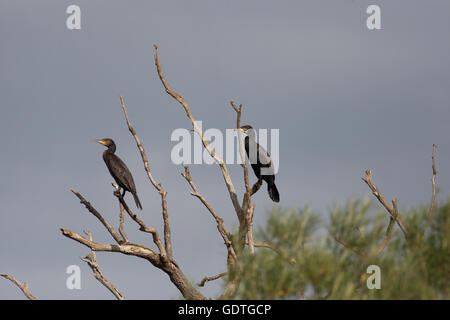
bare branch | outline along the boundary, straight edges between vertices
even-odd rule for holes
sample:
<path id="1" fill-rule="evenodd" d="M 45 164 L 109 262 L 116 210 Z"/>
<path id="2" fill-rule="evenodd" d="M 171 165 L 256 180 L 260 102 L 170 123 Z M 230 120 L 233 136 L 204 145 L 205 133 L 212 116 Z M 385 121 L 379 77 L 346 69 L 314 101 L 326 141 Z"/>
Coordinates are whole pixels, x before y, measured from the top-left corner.
<path id="1" fill-rule="evenodd" d="M 119 232 L 121 235 L 125 243 L 128 243 L 128 239 L 124 231 L 124 208 L 122 204 L 120 203 L 119 202 L 120 215 L 120 219 Z"/>
<path id="2" fill-rule="evenodd" d="M 140 226 L 139 230 L 152 234 L 153 240 L 156 245 L 157 246 L 160 253 L 161 259 L 164 263 L 168 261 L 173 259 L 169 258 L 165 247 L 160 239 L 159 235 L 156 229 L 152 227 L 146 226 L 144 222 L 139 218 L 137 216 L 129 207 L 125 201 L 120 193 L 121 192 L 116 191 L 115 190 L 114 195 L 119 199 L 120 203 L 131 218 Z"/>
<path id="3" fill-rule="evenodd" d="M 242 142 L 241 133 L 239 129 L 241 126 L 242 104 L 238 107 L 232 99 L 230 103 L 237 114 L 236 127 L 238 129 L 238 133 L 239 149 L 244 175 L 245 191 L 246 189 L 242 203 L 242 212 L 240 220 L 240 235 L 241 241 L 245 236 L 244 229 L 247 235 L 249 250 L 251 255 L 255 254 L 254 253 L 253 230 L 253 218 L 254 214 L 255 206 L 251 201 L 251 197 L 254 193 L 258 191 L 262 184 L 262 179 L 258 179 L 258 182 L 250 188 L 248 173 L 248 166 L 244 154 L 244 150 Z"/>
<path id="4" fill-rule="evenodd" d="M 201 287 L 203 287 L 205 284 L 207 282 L 216 280 L 228 274 L 226 273 L 228 272 L 222 272 L 222 273 L 212 276 L 203 278 L 197 285 Z"/>
<path id="5" fill-rule="evenodd" d="M 163 216 L 164 232 L 164 236 L 165 246 L 168 258 L 171 260 L 173 259 L 172 247 L 171 236 L 171 232 L 168 218 L 167 201 L 167 192 L 165 192 L 162 188 L 161 197 L 161 203 Z"/>
<path id="6" fill-rule="evenodd" d="M 232 257 L 237 261 L 237 257 L 232 244 L 232 238 L 231 234 L 226 227 L 223 220 L 215 211 L 200 192 L 194 183 L 191 176 L 190 171 L 188 166 L 183 164 L 185 172 L 180 174 L 184 177 L 191 187 L 192 191 L 191 194 L 199 199 L 208 210 L 214 218 L 217 224 L 218 231 L 221 235 L 228 250 Z"/>
<path id="7" fill-rule="evenodd" d="M 96 279 L 101 283 L 119 300 L 124 300 L 124 297 L 120 292 L 110 281 L 106 279 L 101 270 L 99 265 L 98 264 L 95 252 L 91 250 L 91 253 L 85 257 L 81 257 L 81 260 L 87 263 L 88 265 L 92 270 Z M 91 232 L 87 231 L 84 231 L 88 237 L 92 242 L 92 236 Z"/>
<path id="8" fill-rule="evenodd" d="M 272 244 L 265 242 L 255 241 L 254 244 L 255 247 L 262 247 L 270 249 L 276 252 L 277 254 L 282 255 L 282 251 L 278 248 Z"/>
<path id="9" fill-rule="evenodd" d="M 396 219 L 398 216 L 398 204 L 397 199 L 393 199 L 392 202 L 394 215 L 390 217 L 390 221 L 386 231 L 385 235 L 379 248 L 378 249 L 376 254 L 377 256 L 381 254 L 389 241 L 390 238 L 392 234 L 393 228 L 395 224 Z"/>
<path id="10" fill-rule="evenodd" d="M 128 117 L 127 111 L 122 94 L 120 97 L 121 104 L 127 124 L 129 130 L 136 142 L 138 148 L 141 154 L 142 160 L 143 158 L 144 167 L 148 176 L 148 177 L 155 188 L 159 191 L 160 191 L 160 187 L 159 183 L 157 183 L 152 174 L 150 168 L 148 158 L 146 154 L 143 146 L 135 130 L 131 124 Z"/>
<path id="11" fill-rule="evenodd" d="M 247 234 L 249 249 L 251 255 L 253 255 L 255 251 L 254 250 L 253 231 L 253 219 L 255 207 L 255 204 L 251 203 L 250 206 L 247 217 Z"/>
<path id="12" fill-rule="evenodd" d="M 248 173 L 248 168 L 244 153 L 244 150 L 242 142 L 241 132 L 239 129 L 241 125 L 242 108 L 242 104 L 238 107 L 232 99 L 230 103 L 233 108 L 237 114 L 236 126 L 238 134 L 239 149 L 244 175 L 245 191 L 246 189 L 242 203 L 242 211 L 240 219 L 240 235 L 241 241 L 246 241 L 242 239 L 245 237 L 244 231 L 245 233 L 246 231 L 249 245 L 250 254 L 254 254 L 253 236 L 252 232 L 253 218 L 254 210 L 255 208 L 251 201 L 251 195 L 253 194 L 253 190 L 257 187 L 250 188 Z"/>
<path id="13" fill-rule="evenodd" d="M 128 243 L 128 239 L 124 231 L 124 209 L 121 203 L 119 201 L 119 227 L 118 229 L 121 236 L 123 240 L 123 243 Z M 120 192 L 120 188 L 117 184 L 113 182 L 112 185 L 117 192 Z"/>
<path id="14" fill-rule="evenodd" d="M 365 177 L 361 179 L 367 184 L 372 191 L 374 195 L 379 201 L 386 209 L 390 215 L 394 218 L 406 237 L 407 235 L 407 230 L 403 223 L 401 221 L 399 215 L 395 216 L 394 211 L 394 209 L 387 201 L 379 191 L 377 187 L 372 183 L 372 171 L 370 170 L 366 170 L 365 173 Z"/>
<path id="15" fill-rule="evenodd" d="M 120 98 L 122 108 L 125 116 L 129 131 L 133 136 L 135 140 L 143 161 L 145 170 L 151 182 L 156 189 L 159 193 L 161 197 L 162 213 L 164 225 L 164 232 L 165 250 L 169 259 L 173 259 L 171 238 L 171 234 L 169 222 L 168 217 L 167 202 L 166 197 L 167 197 L 167 193 L 162 186 L 161 183 L 157 183 L 152 174 L 150 168 L 148 158 L 145 151 L 143 146 L 135 130 L 131 124 L 128 117 L 127 111 L 122 94 Z"/>
<path id="16" fill-rule="evenodd" d="M 241 135 L 241 131 L 237 129 L 238 135 L 239 150 L 242 164 L 240 165 L 243 167 L 244 173 L 244 179 L 246 191 L 248 195 L 251 195 L 251 190 L 249 185 L 248 168 L 247 163 L 245 158 Z M 235 103 L 232 99 L 230 103 L 237 114 L 236 128 L 239 129 L 241 125 L 240 122 L 241 122 L 242 108 L 242 103 L 238 108 Z"/>
<path id="17" fill-rule="evenodd" d="M 153 250 L 142 245 L 128 243 L 126 244 L 115 245 L 111 244 L 101 244 L 88 239 L 68 229 L 60 228 L 63 235 L 80 243 L 88 247 L 93 251 L 118 252 L 123 254 L 130 255 L 142 258 L 148 261 L 153 265 L 166 273 L 169 277 L 171 281 L 180 291 L 185 299 L 206 299 L 199 291 L 195 289 L 175 262 L 171 260 L 165 262 L 161 259 L 160 255 Z"/>
<path id="18" fill-rule="evenodd" d="M 159 254 L 153 250 L 142 245 L 132 244 L 121 244 L 117 245 L 113 244 L 103 244 L 95 242 L 84 237 L 77 233 L 65 228 L 60 228 L 63 235 L 84 245 L 94 251 L 113 252 L 117 252 L 129 255 L 132 255 L 146 259 L 153 263 L 156 267 L 161 265 L 161 260 Z"/>
<path id="19" fill-rule="evenodd" d="M 432 196 L 429 211 L 428 217 L 425 228 L 424 227 L 423 237 L 425 237 L 430 225 L 432 216 L 433 210 L 435 206 L 436 192 L 436 186 L 435 184 L 437 172 L 436 168 L 435 159 L 435 155 L 437 147 L 434 143 L 433 145 L 432 160 Z"/>
<path id="20" fill-rule="evenodd" d="M 116 231 L 89 202 L 79 193 L 74 189 L 70 190 L 79 198 L 81 203 L 85 206 L 88 211 L 92 213 L 105 227 L 117 243 L 121 243 L 125 241 Z"/>
<path id="21" fill-rule="evenodd" d="M 28 283 L 26 282 L 24 282 L 23 286 L 21 283 L 11 276 L 7 274 L 0 274 L 0 277 L 2 277 L 9 280 L 14 283 L 17 287 L 21 289 L 21 290 L 24 294 L 29 300 L 37 300 L 37 298 L 30 293 Z"/>
<path id="22" fill-rule="evenodd" d="M 192 114 L 188 105 L 182 96 L 177 93 L 170 87 L 165 78 L 163 74 L 162 69 L 160 65 L 158 54 L 158 49 L 157 45 L 154 45 L 155 51 L 155 63 L 159 77 L 167 93 L 180 103 L 184 109 L 193 127 L 194 132 L 198 134 L 201 139 L 203 145 L 213 159 L 218 163 L 220 167 L 233 205 L 236 212 L 239 218 L 241 210 L 235 189 L 230 176 L 226 165 L 223 159 L 217 155 L 215 151 L 211 148 L 207 140 L 205 139 L 204 134 L 200 127 L 199 127 Z"/>

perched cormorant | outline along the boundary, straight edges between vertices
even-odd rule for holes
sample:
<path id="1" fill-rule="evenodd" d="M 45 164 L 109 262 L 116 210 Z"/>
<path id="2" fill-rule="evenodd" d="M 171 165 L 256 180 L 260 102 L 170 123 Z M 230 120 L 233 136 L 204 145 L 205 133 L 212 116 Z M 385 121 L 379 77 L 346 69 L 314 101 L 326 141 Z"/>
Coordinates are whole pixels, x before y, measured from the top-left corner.
<path id="1" fill-rule="evenodd" d="M 251 165 L 255 174 L 258 179 L 262 179 L 267 183 L 268 191 L 270 198 L 275 202 L 279 202 L 279 193 L 275 184 L 275 177 L 274 170 L 272 165 L 272 161 L 268 152 L 256 142 L 256 134 L 254 129 L 250 125 L 240 126 L 240 130 L 247 134 L 245 138 L 245 149 Z"/>
<path id="2" fill-rule="evenodd" d="M 116 146 L 113 140 L 108 138 L 103 139 L 94 139 L 94 141 L 99 143 L 109 148 L 103 152 L 103 158 L 106 165 L 111 175 L 115 180 L 119 187 L 123 189 L 122 198 L 127 190 L 133 195 L 137 207 L 142 210 L 142 207 L 136 192 L 135 184 L 132 176 L 128 168 L 122 160 L 116 155 L 114 153 L 116 150 Z"/>

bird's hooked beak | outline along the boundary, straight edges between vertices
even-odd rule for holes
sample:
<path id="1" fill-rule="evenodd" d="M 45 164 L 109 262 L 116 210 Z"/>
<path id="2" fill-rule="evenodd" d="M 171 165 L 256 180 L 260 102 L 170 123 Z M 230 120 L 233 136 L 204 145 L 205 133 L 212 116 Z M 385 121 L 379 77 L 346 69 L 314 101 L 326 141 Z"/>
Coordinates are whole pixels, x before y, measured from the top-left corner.
<path id="1" fill-rule="evenodd" d="M 104 140 L 98 139 L 92 139 L 93 142 L 96 142 L 102 144 L 102 145 L 106 145 L 106 142 Z"/>

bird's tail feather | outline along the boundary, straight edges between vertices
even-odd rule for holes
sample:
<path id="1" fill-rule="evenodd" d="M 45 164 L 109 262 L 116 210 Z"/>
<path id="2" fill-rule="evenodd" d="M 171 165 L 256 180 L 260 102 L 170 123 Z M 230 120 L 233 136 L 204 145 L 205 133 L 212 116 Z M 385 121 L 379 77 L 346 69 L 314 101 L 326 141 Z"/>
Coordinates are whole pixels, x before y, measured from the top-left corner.
<path id="1" fill-rule="evenodd" d="M 270 197 L 272 201 L 277 202 L 281 201 L 280 200 L 280 198 L 279 193 L 275 184 L 276 183 L 270 183 L 272 184 L 267 184 L 268 186 L 268 192 Z"/>
<path id="2" fill-rule="evenodd" d="M 137 208 L 140 208 L 138 209 L 142 210 L 142 206 L 136 192 L 134 192 L 133 195 Z"/>

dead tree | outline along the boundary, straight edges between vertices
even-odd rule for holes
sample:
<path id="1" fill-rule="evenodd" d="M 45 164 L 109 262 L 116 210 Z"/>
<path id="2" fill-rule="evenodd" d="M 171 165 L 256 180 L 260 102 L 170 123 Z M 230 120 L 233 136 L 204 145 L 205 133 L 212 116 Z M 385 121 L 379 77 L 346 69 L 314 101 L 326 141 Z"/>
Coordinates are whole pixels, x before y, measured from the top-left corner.
<path id="1" fill-rule="evenodd" d="M 369 187 L 373 194 L 386 210 L 390 217 L 389 223 L 384 236 L 376 251 L 376 255 L 379 257 L 387 245 L 391 237 L 395 224 L 397 224 L 403 233 L 407 241 L 408 239 L 408 230 L 400 218 L 398 208 L 398 200 L 395 198 L 391 200 L 392 205 L 389 203 L 379 190 L 373 183 L 372 178 L 372 170 L 366 170 L 365 175 L 362 179 Z M 430 226 L 433 211 L 436 205 L 436 177 L 437 173 L 436 166 L 436 152 L 437 146 L 433 143 L 432 158 L 432 194 L 427 218 L 422 237 L 424 238 Z M 348 249 L 359 255 L 365 255 L 366 253 L 358 248 L 349 246 L 345 241 L 334 236 L 335 241 L 337 242 L 347 249 Z"/>
<path id="2" fill-rule="evenodd" d="M 120 96 L 121 105 L 128 128 L 135 140 L 143 162 L 145 171 L 151 183 L 161 198 L 161 210 L 164 229 L 162 238 L 154 227 L 148 225 L 132 211 L 123 198 L 114 184 L 114 195 L 119 202 L 120 214 L 120 226 L 117 232 L 92 205 L 77 190 L 72 190 L 89 212 L 93 214 L 105 227 L 115 242 L 110 244 L 95 242 L 90 232 L 85 232 L 87 237 L 66 228 L 60 228 L 63 235 L 84 245 L 90 249 L 91 253 L 82 260 L 88 263 L 97 279 L 104 285 L 119 299 L 123 298 L 122 294 L 107 280 L 101 272 L 95 256 L 96 251 L 115 252 L 135 256 L 149 261 L 152 265 L 167 274 L 172 282 L 178 289 L 185 299 L 207 299 L 204 295 L 189 281 L 177 263 L 173 254 L 168 210 L 167 205 L 167 193 L 161 184 L 155 179 L 151 170 L 149 160 L 142 143 L 130 121 L 123 97 Z M 240 285 L 239 257 L 247 245 L 251 254 L 256 246 L 270 248 L 274 246 L 261 242 L 254 243 L 252 233 L 253 217 L 255 206 L 250 197 L 261 187 L 261 180 L 250 187 L 248 171 L 239 130 L 238 131 L 239 148 L 244 176 L 245 191 L 240 202 L 227 167 L 224 161 L 210 146 L 202 130 L 197 124 L 189 106 L 183 97 L 172 89 L 166 80 L 161 67 L 158 54 L 158 48 L 155 44 L 155 63 L 158 75 L 166 92 L 180 104 L 187 116 L 195 132 L 200 138 L 204 147 L 215 161 L 220 169 L 237 218 L 239 227 L 235 237 L 226 227 L 222 218 L 201 193 L 194 182 L 188 166 L 183 164 L 184 169 L 181 174 L 187 182 L 191 190 L 191 195 L 199 199 L 214 219 L 227 251 L 227 270 L 215 276 L 204 278 L 198 286 L 203 286 L 206 282 L 218 279 L 224 276 L 228 276 L 228 280 L 221 298 L 229 299 L 234 297 Z M 128 214 L 137 225 L 140 231 L 150 234 L 156 247 L 152 248 L 139 244 L 135 244 L 129 241 L 123 229 L 124 211 Z M 238 106 L 231 100 L 231 105 L 237 116 L 236 127 L 239 128 L 242 114 L 242 105 Z"/>
<path id="3" fill-rule="evenodd" d="M 144 259 L 169 276 L 170 280 L 177 288 L 185 299 L 207 299 L 188 279 L 176 261 L 173 254 L 169 216 L 167 205 L 167 193 L 160 182 L 155 179 L 150 168 L 150 162 L 143 145 L 129 119 L 123 97 L 120 96 L 121 105 L 128 128 L 135 141 L 141 156 L 145 171 L 149 180 L 161 198 L 161 212 L 164 229 L 162 239 L 155 227 L 148 225 L 132 211 L 122 196 L 117 185 L 113 184 L 113 193 L 119 203 L 119 214 L 120 224 L 117 231 L 77 190 L 71 190 L 74 194 L 91 214 L 96 217 L 115 241 L 108 243 L 94 241 L 91 232 L 84 230 L 85 236 L 66 228 L 60 228 L 63 236 L 76 241 L 90 249 L 90 253 L 85 257 L 80 258 L 91 268 L 96 279 L 106 287 L 118 299 L 124 299 L 122 293 L 103 275 L 96 257 L 96 252 L 113 252 L 133 256 Z M 243 149 L 240 130 L 238 130 L 239 151 L 242 163 L 245 191 L 240 201 L 225 162 L 211 147 L 205 138 L 202 130 L 198 125 L 184 97 L 174 91 L 166 80 L 161 67 L 158 54 L 158 47 L 154 45 L 155 53 L 154 59 L 158 75 L 166 92 L 179 103 L 186 114 L 195 132 L 200 138 L 204 147 L 219 167 L 238 221 L 237 235 L 233 235 L 227 228 L 218 212 L 209 204 L 194 182 L 188 166 L 183 164 L 182 176 L 187 182 L 191 190 L 191 195 L 200 200 L 217 224 L 217 229 L 223 240 L 227 253 L 226 262 L 227 270 L 212 276 L 205 277 L 197 286 L 203 287 L 207 281 L 211 281 L 227 276 L 227 281 L 220 299 L 230 299 L 234 298 L 240 285 L 240 255 L 248 247 L 249 253 L 253 254 L 256 247 L 268 248 L 281 255 L 281 250 L 269 243 L 254 241 L 252 228 L 255 205 L 251 198 L 254 193 L 258 191 L 262 184 L 262 179 L 250 186 L 248 174 L 248 169 Z M 394 225 L 398 224 L 403 233 L 407 236 L 407 230 L 398 213 L 398 204 L 396 199 L 392 199 L 392 205 L 387 202 L 378 189 L 372 182 L 372 170 L 367 170 L 363 180 L 369 187 L 375 196 L 386 209 L 390 216 L 390 221 L 384 237 L 377 251 L 377 255 L 381 254 L 388 242 L 392 233 Z M 130 242 L 123 228 L 125 211 L 136 224 L 139 230 L 150 235 L 154 244 L 153 248 Z M 436 173 L 435 160 L 436 146 L 433 145 L 433 159 L 432 196 L 427 223 L 424 232 L 424 237 L 427 231 L 435 204 L 436 189 L 435 184 Z M 37 299 L 30 292 L 27 283 L 22 284 L 10 275 L 0 274 L 20 288 L 28 299 Z M 242 105 L 238 106 L 231 100 L 231 107 L 236 113 L 236 128 L 240 127 L 242 112 Z M 349 247 L 342 239 L 334 238 L 342 245 L 358 254 L 365 254 L 356 248 Z M 292 257 L 288 262 L 292 264 L 297 263 Z"/>

